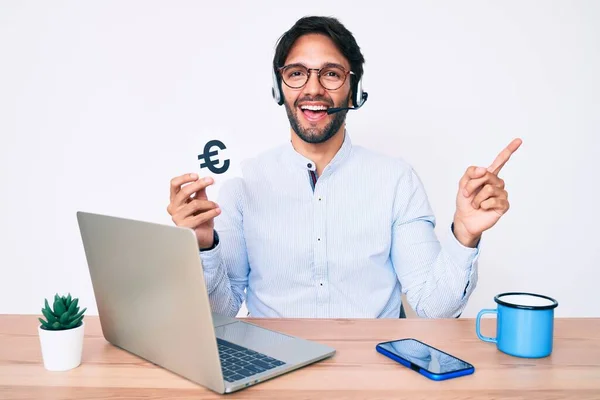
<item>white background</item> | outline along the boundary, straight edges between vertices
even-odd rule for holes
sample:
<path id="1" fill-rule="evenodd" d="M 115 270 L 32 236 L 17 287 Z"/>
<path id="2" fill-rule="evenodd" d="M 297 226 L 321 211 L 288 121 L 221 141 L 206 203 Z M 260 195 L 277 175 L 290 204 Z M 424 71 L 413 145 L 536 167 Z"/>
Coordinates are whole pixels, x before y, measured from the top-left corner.
<path id="1" fill-rule="evenodd" d="M 493 296 L 502 291 L 534 291 L 555 297 L 559 302 L 557 317 L 600 317 L 598 224 L 599 219 L 600 93 L 600 1 L 438 1 L 350 2 L 346 0 L 305 2 L 100 1 L 5 1 L 0 4 L 0 228 L 0 313 L 39 313 L 44 298 L 71 291 L 93 314 L 97 312 L 75 215 L 77 209 L 171 224 L 167 211 L 170 178 L 186 172 L 201 172 L 196 157 L 208 139 L 221 138 L 229 148 L 222 154 L 232 159 L 232 168 L 218 182 L 236 174 L 239 161 L 290 139 L 286 111 L 272 101 L 270 68 L 276 39 L 301 16 L 312 14 L 336 16 L 353 32 L 366 58 L 364 88 L 371 95 L 363 109 L 348 113 L 348 130 L 354 143 L 404 158 L 414 166 L 424 182 L 438 220 L 438 235 L 451 223 L 458 181 L 468 165 L 488 165 L 515 136 L 523 139 L 523 145 L 503 169 L 512 209 L 483 238 L 479 284 L 463 316 L 473 317 L 481 307 L 494 307 Z M 213 199 L 218 194 L 218 184 L 208 192 Z"/>

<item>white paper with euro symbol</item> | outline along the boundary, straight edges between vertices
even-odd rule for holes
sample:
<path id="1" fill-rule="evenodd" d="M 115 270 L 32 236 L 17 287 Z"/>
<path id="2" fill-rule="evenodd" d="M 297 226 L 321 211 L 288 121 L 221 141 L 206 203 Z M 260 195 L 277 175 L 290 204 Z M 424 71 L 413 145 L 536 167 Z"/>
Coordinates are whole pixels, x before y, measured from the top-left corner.
<path id="1" fill-rule="evenodd" d="M 220 130 L 207 130 L 197 134 L 193 139 L 193 154 L 187 153 L 191 160 L 195 163 L 193 168 L 189 171 L 196 173 L 201 177 L 213 177 L 214 183 L 207 188 L 208 198 L 213 201 L 218 201 L 218 194 L 220 189 L 226 181 L 237 176 L 241 176 L 240 164 L 247 155 L 240 154 L 241 147 L 239 138 L 231 132 Z"/>

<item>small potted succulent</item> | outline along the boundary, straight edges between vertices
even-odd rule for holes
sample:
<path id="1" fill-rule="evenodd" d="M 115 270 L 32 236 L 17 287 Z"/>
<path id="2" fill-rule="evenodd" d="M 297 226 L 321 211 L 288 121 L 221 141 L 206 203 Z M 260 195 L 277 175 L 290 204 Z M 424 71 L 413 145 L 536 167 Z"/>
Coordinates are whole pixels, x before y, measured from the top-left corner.
<path id="1" fill-rule="evenodd" d="M 44 366 L 47 370 L 54 371 L 64 371 L 75 368 L 80 365 L 82 352 L 84 332 L 84 323 L 83 319 L 86 308 L 80 311 L 78 305 L 79 299 L 71 297 L 70 292 L 67 297 L 56 294 L 54 298 L 53 308 L 50 307 L 47 299 L 45 299 L 45 306 L 42 310 L 42 313 L 46 319 L 38 318 L 41 323 L 38 329 Z"/>

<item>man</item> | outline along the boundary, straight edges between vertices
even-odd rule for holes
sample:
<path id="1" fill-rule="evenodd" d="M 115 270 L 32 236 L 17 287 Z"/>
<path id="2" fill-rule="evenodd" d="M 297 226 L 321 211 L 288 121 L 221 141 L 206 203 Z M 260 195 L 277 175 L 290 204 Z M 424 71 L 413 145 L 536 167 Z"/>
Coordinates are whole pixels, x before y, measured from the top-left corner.
<path id="1" fill-rule="evenodd" d="M 497 174 L 521 142 L 514 140 L 489 168 L 469 167 L 460 181 L 453 224 L 446 229 L 442 244 L 434 233 L 435 219 L 422 184 L 412 167 L 400 159 L 384 156 L 352 144 L 345 127 L 346 110 L 328 115 L 327 108 L 354 106 L 364 58 L 352 34 L 335 18 L 307 17 L 301 19 L 279 39 L 273 62 L 277 88 L 281 91 L 291 128 L 291 141 L 242 164 L 242 176 L 223 183 L 218 205 L 207 199 L 205 188 L 214 182 L 211 178 L 200 179 L 193 173 L 172 179 L 168 211 L 176 225 L 194 229 L 198 240 L 212 311 L 235 317 L 245 299 L 250 316 L 259 317 L 398 318 L 401 311 L 401 293 L 405 293 L 410 304 L 420 317 L 459 317 L 477 283 L 477 263 L 481 234 L 493 226 L 509 207 L 504 184 Z"/>

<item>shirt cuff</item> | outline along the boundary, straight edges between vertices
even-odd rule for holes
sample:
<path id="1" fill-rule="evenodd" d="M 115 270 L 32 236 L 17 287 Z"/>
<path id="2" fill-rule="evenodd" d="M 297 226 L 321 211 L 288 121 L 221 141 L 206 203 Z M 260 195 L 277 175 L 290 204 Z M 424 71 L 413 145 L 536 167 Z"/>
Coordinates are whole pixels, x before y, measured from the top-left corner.
<path id="1" fill-rule="evenodd" d="M 451 223 L 448 229 L 446 242 L 444 248 L 456 266 L 463 267 L 468 270 L 478 258 L 480 253 L 481 238 L 478 242 L 475 248 L 468 247 L 459 242 L 453 232 Z"/>
<path id="2" fill-rule="evenodd" d="M 221 259 L 221 250 L 220 241 L 217 233 L 215 229 L 214 234 L 215 241 L 213 246 L 209 249 L 199 251 L 202 264 L 204 270 L 213 270 L 219 267 Z"/>

